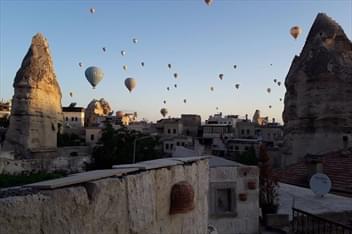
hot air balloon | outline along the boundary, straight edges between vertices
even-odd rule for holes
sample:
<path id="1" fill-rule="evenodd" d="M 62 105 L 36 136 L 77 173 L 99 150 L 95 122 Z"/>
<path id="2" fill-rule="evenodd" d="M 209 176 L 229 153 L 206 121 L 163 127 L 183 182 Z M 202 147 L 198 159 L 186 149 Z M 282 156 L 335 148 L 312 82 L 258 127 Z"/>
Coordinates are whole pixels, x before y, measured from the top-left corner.
<path id="1" fill-rule="evenodd" d="M 272 80 L 274 81 L 275 84 L 277 81 L 277 79 Z"/>
<path id="2" fill-rule="evenodd" d="M 217 110 L 220 108 L 216 107 L 216 111 Z"/>
<path id="3" fill-rule="evenodd" d="M 223 74 L 219 74 L 219 79 L 222 80 L 224 75 Z"/>
<path id="4" fill-rule="evenodd" d="M 177 84 L 174 84 L 174 87 L 177 88 Z"/>
<path id="5" fill-rule="evenodd" d="M 84 65 L 82 64 L 84 63 L 80 62 L 78 63 L 79 67 L 82 67 Z"/>
<path id="6" fill-rule="evenodd" d="M 102 47 L 103 52 L 106 52 L 106 47 Z"/>
<path id="7" fill-rule="evenodd" d="M 168 112 L 166 108 L 162 108 L 160 111 L 161 114 L 164 118 L 166 116 Z"/>
<path id="8" fill-rule="evenodd" d="M 278 83 L 277 81 L 278 86 L 282 85 L 281 84 L 280 80 Z"/>
<path id="9" fill-rule="evenodd" d="M 90 8 L 90 13 L 93 14 L 94 14 L 96 10 L 94 9 L 96 8 Z"/>
<path id="10" fill-rule="evenodd" d="M 133 38 L 132 41 L 135 45 L 138 41 L 136 38 Z"/>
<path id="11" fill-rule="evenodd" d="M 294 26 L 290 29 L 290 33 L 294 39 L 297 39 L 302 32 L 301 28 L 298 26 Z"/>
<path id="12" fill-rule="evenodd" d="M 137 82 L 134 78 L 130 78 L 130 77 L 126 79 L 125 80 L 125 85 L 129 91 L 130 92 L 136 87 L 137 83 Z"/>
<path id="13" fill-rule="evenodd" d="M 127 71 L 128 67 L 127 65 L 123 65 L 123 70 Z"/>
<path id="14" fill-rule="evenodd" d="M 185 99 L 182 101 L 185 103 L 188 101 Z"/>
<path id="15" fill-rule="evenodd" d="M 281 101 L 282 101 L 282 98 L 278 99 Z"/>
<path id="16" fill-rule="evenodd" d="M 213 0 L 204 0 L 204 1 L 209 7 L 211 5 Z"/>
<path id="17" fill-rule="evenodd" d="M 122 56 L 126 55 L 126 52 L 123 50 L 121 50 L 121 54 Z"/>
<path id="18" fill-rule="evenodd" d="M 178 78 L 178 74 L 176 73 L 174 73 L 174 78 L 177 79 Z"/>
<path id="19" fill-rule="evenodd" d="M 171 69 L 171 64 L 168 64 L 168 68 Z"/>
<path id="20" fill-rule="evenodd" d="M 167 87 L 168 92 L 170 89 L 170 87 Z"/>
<path id="21" fill-rule="evenodd" d="M 212 86 L 210 86 L 210 90 L 213 91 L 214 91 L 214 87 Z"/>
<path id="22" fill-rule="evenodd" d="M 269 88 L 267 88 L 267 92 L 270 93 L 271 91 L 271 89 Z"/>
<path id="23" fill-rule="evenodd" d="M 90 84 L 93 86 L 93 90 L 99 82 L 103 79 L 104 75 L 103 71 L 100 68 L 93 66 L 89 67 L 85 70 L 85 75 Z"/>
<path id="24" fill-rule="evenodd" d="M 73 97 L 73 92 L 71 92 L 69 93 L 70 97 Z"/>
<path id="25" fill-rule="evenodd" d="M 270 104 L 269 106 L 270 110 L 272 107 Z"/>
<path id="26" fill-rule="evenodd" d="M 233 68 L 236 69 L 237 67 L 237 65 L 233 65 Z"/>
<path id="27" fill-rule="evenodd" d="M 272 64 L 269 65 L 272 66 Z"/>
<path id="28" fill-rule="evenodd" d="M 141 66 L 144 67 L 144 62 L 141 62 Z"/>
<path id="29" fill-rule="evenodd" d="M 166 104 L 166 100 L 164 100 L 163 103 Z"/>
<path id="30" fill-rule="evenodd" d="M 239 89 L 239 86 L 241 85 L 237 84 L 235 85 L 236 89 Z"/>

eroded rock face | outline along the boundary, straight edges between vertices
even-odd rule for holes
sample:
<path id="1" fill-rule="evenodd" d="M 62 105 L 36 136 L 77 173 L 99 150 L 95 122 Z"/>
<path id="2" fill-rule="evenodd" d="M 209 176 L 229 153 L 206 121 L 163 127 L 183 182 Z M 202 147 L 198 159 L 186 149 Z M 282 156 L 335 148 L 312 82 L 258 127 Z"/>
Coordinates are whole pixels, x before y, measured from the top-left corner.
<path id="1" fill-rule="evenodd" d="M 319 13 L 314 22 L 300 56 L 295 57 L 286 78 L 285 85 L 287 90 L 285 97 L 285 105 L 283 114 L 284 126 L 284 144 L 283 149 L 285 164 L 288 165 L 295 162 L 307 154 L 319 154 L 337 150 L 347 146 L 352 143 L 352 44 L 345 34 L 342 28 L 338 24 L 325 14 Z"/>
<path id="2" fill-rule="evenodd" d="M 85 110 L 85 124 L 87 127 L 96 126 L 97 124 L 97 117 L 106 116 L 111 112 L 111 108 L 108 102 L 102 98 L 99 100 L 93 99 L 88 105 L 86 109 Z"/>
<path id="3" fill-rule="evenodd" d="M 4 150 L 14 150 L 17 158 L 31 158 L 37 155 L 51 154 L 57 150 L 57 133 L 62 122 L 61 91 L 56 78 L 47 40 L 39 33 L 34 36 L 30 47 L 22 62 L 20 69 L 18 70 L 13 84 L 14 88 L 14 95 L 12 101 L 12 107 L 10 121 L 10 125 L 5 138 Z"/>

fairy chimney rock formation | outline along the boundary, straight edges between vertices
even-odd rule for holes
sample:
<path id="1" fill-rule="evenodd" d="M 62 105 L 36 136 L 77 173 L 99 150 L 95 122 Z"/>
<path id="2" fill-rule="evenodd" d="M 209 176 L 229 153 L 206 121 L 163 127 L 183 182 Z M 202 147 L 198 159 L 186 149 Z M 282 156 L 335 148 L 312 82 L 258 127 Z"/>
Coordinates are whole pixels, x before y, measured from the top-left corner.
<path id="1" fill-rule="evenodd" d="M 99 125 L 99 123 L 98 118 L 101 117 L 108 116 L 111 111 L 111 108 L 109 104 L 105 99 L 101 98 L 100 100 L 93 99 L 88 105 L 86 109 L 85 110 L 85 126 L 88 127 L 95 127 Z"/>
<path id="2" fill-rule="evenodd" d="M 13 150 L 17 158 L 25 158 L 44 157 L 56 155 L 57 143 L 57 134 L 62 123 L 61 91 L 54 72 L 54 68 L 47 40 L 42 34 L 38 33 L 32 38 L 32 42 L 29 49 L 22 62 L 20 69 L 18 70 L 13 84 L 14 90 L 9 128 L 5 137 L 4 150 Z"/>
<path id="3" fill-rule="evenodd" d="M 323 13 L 319 13 L 316 18 L 310 31 L 300 56 L 295 57 L 288 72 L 285 83 L 286 88 L 285 105 L 283 114 L 284 126 L 284 144 L 282 149 L 284 158 L 284 164 L 289 165 L 309 154 L 321 154 L 341 149 L 352 142 L 352 44 L 345 34 L 340 25 Z"/>

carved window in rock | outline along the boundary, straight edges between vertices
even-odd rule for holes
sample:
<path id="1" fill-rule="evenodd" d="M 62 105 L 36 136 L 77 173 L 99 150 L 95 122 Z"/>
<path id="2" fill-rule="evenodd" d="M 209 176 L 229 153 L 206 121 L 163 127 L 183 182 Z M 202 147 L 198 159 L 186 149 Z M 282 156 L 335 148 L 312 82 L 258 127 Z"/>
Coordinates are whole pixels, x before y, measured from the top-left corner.
<path id="1" fill-rule="evenodd" d="M 211 182 L 210 185 L 210 195 L 209 204 L 210 212 L 210 216 L 217 217 L 233 217 L 237 216 L 236 206 L 236 182 Z"/>

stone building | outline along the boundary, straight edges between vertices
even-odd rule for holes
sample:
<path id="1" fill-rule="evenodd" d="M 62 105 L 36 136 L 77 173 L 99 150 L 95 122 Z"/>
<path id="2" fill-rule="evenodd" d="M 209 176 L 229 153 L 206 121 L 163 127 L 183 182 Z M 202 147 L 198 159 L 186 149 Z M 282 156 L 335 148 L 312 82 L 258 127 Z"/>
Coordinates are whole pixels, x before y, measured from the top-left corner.
<path id="1" fill-rule="evenodd" d="M 6 134 L 4 145 L 4 151 L 14 151 L 16 158 L 49 157 L 56 156 L 57 144 L 57 134 L 63 123 L 61 103 L 61 91 L 54 72 L 54 68 L 47 41 L 42 34 L 38 33 L 33 37 L 31 45 L 26 55 L 23 60 L 20 68 L 17 72 L 13 85 L 14 89 L 14 95 L 12 101 L 12 105 L 9 129 Z"/>
<path id="2" fill-rule="evenodd" d="M 341 149 L 347 145 L 351 145 L 352 139 L 352 43 L 347 37 L 340 25 L 325 14 L 319 12 L 311 28 L 304 46 L 300 55 L 294 57 L 285 81 L 285 85 L 287 90 L 285 96 L 285 105 L 283 114 L 284 126 L 284 131 L 283 154 L 286 166 L 296 162 L 307 154 L 321 154 Z"/>
<path id="3" fill-rule="evenodd" d="M 82 107 L 69 106 L 67 107 L 62 107 L 64 119 L 64 127 L 73 128 L 83 128 L 84 126 L 84 119 L 85 109 Z"/>
<path id="4" fill-rule="evenodd" d="M 241 164 L 218 157 L 211 156 L 209 159 L 210 176 L 209 174 L 209 224 L 217 228 L 218 234 L 239 234 L 243 233 L 250 234 L 255 234 L 259 233 L 259 216 L 260 212 L 259 203 L 259 191 L 258 187 L 259 181 L 259 169 L 255 166 L 245 166 Z"/>

